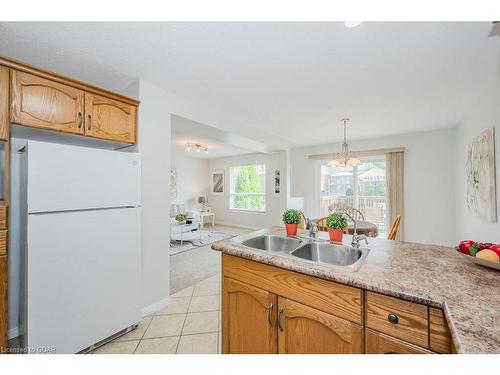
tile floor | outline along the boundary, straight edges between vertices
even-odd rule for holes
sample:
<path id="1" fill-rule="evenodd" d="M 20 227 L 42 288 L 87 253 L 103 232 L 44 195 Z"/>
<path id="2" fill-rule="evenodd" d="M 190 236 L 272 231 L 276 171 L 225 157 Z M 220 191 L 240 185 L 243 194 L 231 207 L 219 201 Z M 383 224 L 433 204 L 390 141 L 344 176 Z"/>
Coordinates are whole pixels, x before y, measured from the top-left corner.
<path id="1" fill-rule="evenodd" d="M 179 291 L 171 296 L 171 304 L 151 315 L 144 318 L 136 329 L 95 350 L 94 354 L 215 354 L 220 353 L 220 275 L 216 275 Z"/>

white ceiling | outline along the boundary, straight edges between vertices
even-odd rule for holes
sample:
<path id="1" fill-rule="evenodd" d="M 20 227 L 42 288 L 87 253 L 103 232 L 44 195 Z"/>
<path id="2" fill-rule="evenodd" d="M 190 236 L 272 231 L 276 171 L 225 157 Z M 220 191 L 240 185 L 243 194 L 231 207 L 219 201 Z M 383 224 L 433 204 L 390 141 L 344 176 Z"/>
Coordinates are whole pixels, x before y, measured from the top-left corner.
<path id="1" fill-rule="evenodd" d="M 172 118 L 172 123 L 171 142 L 173 150 L 177 152 L 184 152 L 188 156 L 203 159 L 208 159 L 253 153 L 260 150 L 251 149 L 253 142 L 245 142 L 245 139 L 238 138 L 236 141 L 226 132 L 220 130 L 204 124 L 199 123 L 189 119 L 175 115 Z M 202 151 L 198 153 L 194 148 L 189 153 L 186 149 L 188 143 L 200 144 L 209 149 L 208 154 Z M 241 147 L 246 146 L 247 148 Z M 238 146 L 233 145 L 238 144 Z"/>
<path id="2" fill-rule="evenodd" d="M 329 23 L 0 23 L 0 54 L 10 56 L 114 90 L 121 90 L 137 78 L 145 79 L 196 102 L 202 103 L 260 131 L 277 135 L 293 146 L 337 141 L 341 139 L 340 118 L 349 117 L 353 120 L 347 136 L 353 139 L 450 127 L 454 126 L 499 71 L 500 38 L 487 36 L 492 25 L 486 22 L 436 23 L 380 23 L 366 22 L 355 28 L 349 29 L 339 22 Z"/>

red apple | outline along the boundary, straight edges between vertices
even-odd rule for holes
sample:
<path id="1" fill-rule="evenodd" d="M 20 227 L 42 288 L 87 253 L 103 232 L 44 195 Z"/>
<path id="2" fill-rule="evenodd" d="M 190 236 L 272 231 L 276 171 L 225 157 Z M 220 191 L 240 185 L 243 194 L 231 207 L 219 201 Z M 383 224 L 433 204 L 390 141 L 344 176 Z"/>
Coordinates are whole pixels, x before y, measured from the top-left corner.
<path id="1" fill-rule="evenodd" d="M 465 241 L 461 241 L 459 245 L 459 251 L 465 254 L 469 255 L 469 250 L 470 248 L 475 242 L 471 240 L 463 240 Z"/>
<path id="2" fill-rule="evenodd" d="M 500 244 L 493 244 L 489 249 L 493 251 L 498 255 L 500 256 Z"/>
<path id="3" fill-rule="evenodd" d="M 478 244 L 480 250 L 486 249 L 488 249 L 494 244 L 486 242 L 481 242 L 479 243 Z"/>

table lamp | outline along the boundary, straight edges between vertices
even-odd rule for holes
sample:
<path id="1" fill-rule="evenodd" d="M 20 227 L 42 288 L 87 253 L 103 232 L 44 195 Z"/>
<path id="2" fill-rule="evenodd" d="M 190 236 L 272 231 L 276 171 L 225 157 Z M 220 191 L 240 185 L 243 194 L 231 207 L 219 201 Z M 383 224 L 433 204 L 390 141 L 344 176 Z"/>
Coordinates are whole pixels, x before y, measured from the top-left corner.
<path id="1" fill-rule="evenodd" d="M 198 203 L 201 204 L 202 204 L 202 212 L 205 212 L 206 208 L 207 200 L 207 196 L 205 195 L 200 195 L 198 198 Z"/>

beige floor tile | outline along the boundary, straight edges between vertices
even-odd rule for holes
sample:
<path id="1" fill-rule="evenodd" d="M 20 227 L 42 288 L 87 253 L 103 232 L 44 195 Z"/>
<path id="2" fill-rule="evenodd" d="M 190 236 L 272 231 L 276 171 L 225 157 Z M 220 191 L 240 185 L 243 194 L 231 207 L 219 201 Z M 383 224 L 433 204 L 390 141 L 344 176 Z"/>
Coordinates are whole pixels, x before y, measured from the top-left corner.
<path id="1" fill-rule="evenodd" d="M 206 333 L 218 331 L 218 311 L 209 311 L 211 312 L 188 313 L 186 319 L 182 333 L 183 335 L 188 334 Z"/>
<path id="2" fill-rule="evenodd" d="M 153 313 L 153 315 L 160 315 L 173 314 L 186 313 L 188 310 L 189 304 L 191 297 L 175 297 L 177 298 L 172 297 L 170 304 L 165 307 Z"/>
<path id="3" fill-rule="evenodd" d="M 152 317 L 150 316 L 145 316 L 139 323 L 137 328 L 113 340 L 113 342 L 120 342 L 127 341 L 140 340 L 144 334 L 152 319 Z"/>
<path id="4" fill-rule="evenodd" d="M 193 335 L 181 336 L 178 347 L 177 352 L 179 354 L 217 354 L 217 333 L 208 333 L 206 334 L 199 334 Z"/>
<path id="5" fill-rule="evenodd" d="M 220 278 L 221 278 L 220 274 L 218 274 L 201 281 L 197 283 L 197 285 L 201 285 L 216 284 L 220 284 Z"/>
<path id="6" fill-rule="evenodd" d="M 192 299 L 189 308 L 189 312 L 216 311 L 219 309 L 219 295 L 212 295 L 210 296 L 204 296 L 192 297 Z"/>
<path id="7" fill-rule="evenodd" d="M 134 354 L 175 354 L 179 340 L 179 335 L 174 337 L 165 337 L 161 338 L 145 339 L 141 340 Z"/>
<path id="8" fill-rule="evenodd" d="M 97 349 L 92 353 L 97 354 L 133 354 L 140 340 L 134 340 L 136 341 L 113 342 L 111 342 Z"/>
<path id="9" fill-rule="evenodd" d="M 172 298 L 181 297 L 188 297 L 192 296 L 194 288 L 194 286 L 190 286 L 177 292 L 171 295 Z"/>
<path id="10" fill-rule="evenodd" d="M 144 338 L 154 338 L 172 336 L 179 336 L 181 333 L 185 318 L 187 314 L 177 314 L 173 315 L 162 315 L 154 316 L 150 324 L 143 337 Z"/>
<path id="11" fill-rule="evenodd" d="M 195 285 L 193 296 L 198 296 L 215 295 L 220 294 L 220 285 L 217 283 L 212 283 L 208 284 Z"/>

